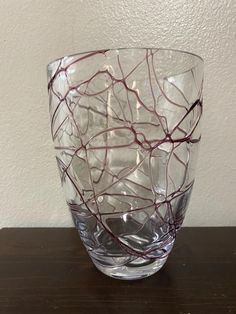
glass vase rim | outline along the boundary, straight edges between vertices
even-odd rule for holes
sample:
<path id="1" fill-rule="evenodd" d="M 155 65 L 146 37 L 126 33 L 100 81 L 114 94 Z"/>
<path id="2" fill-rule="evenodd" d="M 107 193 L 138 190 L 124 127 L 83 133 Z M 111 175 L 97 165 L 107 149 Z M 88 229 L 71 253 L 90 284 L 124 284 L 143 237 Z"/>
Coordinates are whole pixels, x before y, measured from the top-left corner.
<path id="1" fill-rule="evenodd" d="M 64 59 L 65 58 L 69 58 L 85 54 L 94 53 L 104 53 L 109 51 L 113 51 L 132 50 L 146 50 L 151 49 L 179 53 L 192 56 L 196 58 L 200 64 L 201 63 L 204 64 L 204 59 L 199 55 L 195 53 L 185 50 L 177 49 L 173 48 L 155 47 L 121 47 L 119 48 L 110 48 L 98 49 L 92 50 L 82 51 L 75 53 L 71 54 L 67 54 L 61 57 L 54 59 L 47 64 L 47 70 L 48 70 L 50 66 L 59 61 Z M 196 65 L 195 65 L 188 70 L 190 70 L 196 67 Z"/>

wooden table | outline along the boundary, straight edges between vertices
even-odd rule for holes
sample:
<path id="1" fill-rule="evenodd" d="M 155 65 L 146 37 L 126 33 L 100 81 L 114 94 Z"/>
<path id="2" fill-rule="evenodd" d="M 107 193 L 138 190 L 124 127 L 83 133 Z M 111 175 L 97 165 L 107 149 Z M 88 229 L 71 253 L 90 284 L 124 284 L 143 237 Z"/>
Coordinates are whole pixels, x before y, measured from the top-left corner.
<path id="1" fill-rule="evenodd" d="M 175 247 L 163 269 L 158 273 L 148 278 L 138 281 L 121 281 L 110 278 L 97 271 L 90 261 L 81 244 L 75 229 L 57 228 L 53 229 L 43 228 L 33 229 L 0 229 L 0 313 L 29 314 L 61 313 L 65 314 L 76 313 L 80 314 L 107 313 L 137 314 L 142 313 L 149 314 L 176 313 L 180 314 L 209 313 L 236 313 L 236 228 L 183 228 L 178 235 Z"/>

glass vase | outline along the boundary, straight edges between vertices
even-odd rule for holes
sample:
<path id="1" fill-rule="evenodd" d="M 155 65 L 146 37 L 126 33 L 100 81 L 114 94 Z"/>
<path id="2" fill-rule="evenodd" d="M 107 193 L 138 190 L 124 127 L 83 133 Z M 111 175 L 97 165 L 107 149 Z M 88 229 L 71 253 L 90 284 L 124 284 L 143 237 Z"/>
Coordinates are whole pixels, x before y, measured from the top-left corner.
<path id="1" fill-rule="evenodd" d="M 173 247 L 177 231 L 181 227 L 192 192 L 197 155 L 200 139 L 200 122 L 202 111 L 203 61 L 199 56 L 187 52 L 169 49 L 141 48 L 124 48 L 93 51 L 64 57 L 51 62 L 48 66 L 48 82 L 51 129 L 61 181 L 67 202 L 80 237 L 94 265 L 101 271 L 111 277 L 122 279 L 137 279 L 149 276 L 161 269 Z"/>

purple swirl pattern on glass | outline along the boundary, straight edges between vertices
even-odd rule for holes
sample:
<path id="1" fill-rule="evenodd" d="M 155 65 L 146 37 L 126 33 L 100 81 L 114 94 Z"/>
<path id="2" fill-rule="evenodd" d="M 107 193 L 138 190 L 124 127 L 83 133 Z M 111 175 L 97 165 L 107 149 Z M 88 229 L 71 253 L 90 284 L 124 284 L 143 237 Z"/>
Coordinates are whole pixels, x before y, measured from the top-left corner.
<path id="1" fill-rule="evenodd" d="M 173 246 L 177 230 L 181 227 L 189 201 L 194 181 L 194 173 L 200 137 L 200 121 L 202 109 L 203 63 L 201 57 L 174 49 L 130 49 L 103 50 L 83 53 L 59 59 L 49 64 L 48 68 L 51 128 L 61 180 L 68 205 L 81 238 L 96 267 L 109 276 L 124 279 L 134 279 L 146 277 L 158 271 L 164 264 Z"/>

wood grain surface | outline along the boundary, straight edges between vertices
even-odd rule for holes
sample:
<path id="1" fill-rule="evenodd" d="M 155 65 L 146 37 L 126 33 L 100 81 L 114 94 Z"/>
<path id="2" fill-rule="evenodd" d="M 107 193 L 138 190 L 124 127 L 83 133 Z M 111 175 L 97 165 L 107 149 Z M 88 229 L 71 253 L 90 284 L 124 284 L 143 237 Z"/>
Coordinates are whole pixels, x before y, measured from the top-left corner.
<path id="1" fill-rule="evenodd" d="M 183 228 L 178 234 L 175 246 L 166 264 L 160 272 L 148 278 L 138 281 L 121 281 L 110 278 L 97 271 L 89 259 L 75 229 L 67 228 L 49 228 L 19 229 L 12 228 L 0 230 L 0 313 L 28 314 L 41 313 L 39 314 L 51 313 L 68 314 L 73 313 L 86 314 L 101 313 L 124 314 L 155 313 L 159 314 L 166 313 L 190 314 L 199 313 L 236 313 L 236 228 Z"/>

